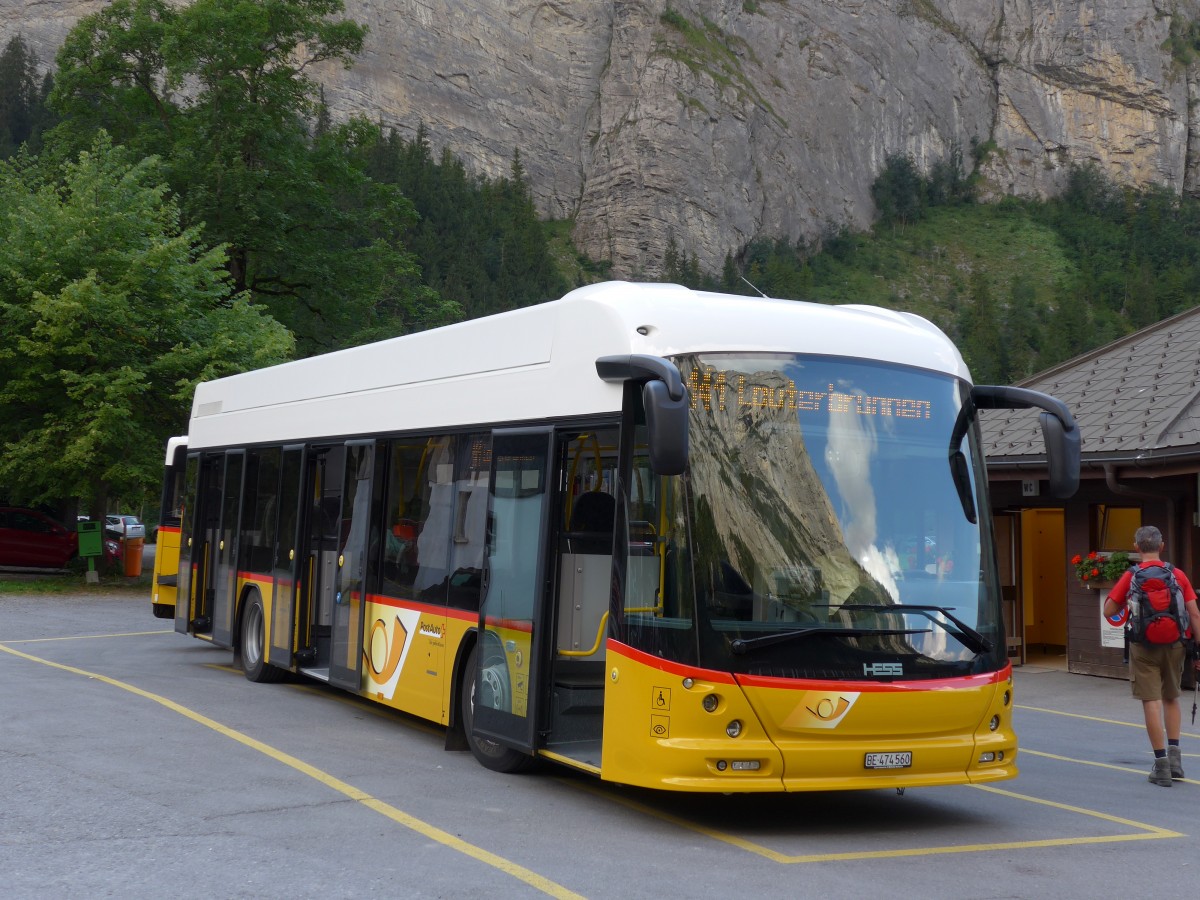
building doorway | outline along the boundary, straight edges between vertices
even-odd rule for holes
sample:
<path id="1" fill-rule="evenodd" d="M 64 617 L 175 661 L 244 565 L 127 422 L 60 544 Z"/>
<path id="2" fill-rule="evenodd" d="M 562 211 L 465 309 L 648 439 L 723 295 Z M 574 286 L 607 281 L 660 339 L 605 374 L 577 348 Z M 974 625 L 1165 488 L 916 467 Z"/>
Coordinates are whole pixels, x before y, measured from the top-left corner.
<path id="1" fill-rule="evenodd" d="M 1023 621 L 1024 663 L 1067 668 L 1068 633 L 1065 526 L 1063 509 L 1039 508 L 1020 511 L 1020 585 L 1019 592 Z"/>

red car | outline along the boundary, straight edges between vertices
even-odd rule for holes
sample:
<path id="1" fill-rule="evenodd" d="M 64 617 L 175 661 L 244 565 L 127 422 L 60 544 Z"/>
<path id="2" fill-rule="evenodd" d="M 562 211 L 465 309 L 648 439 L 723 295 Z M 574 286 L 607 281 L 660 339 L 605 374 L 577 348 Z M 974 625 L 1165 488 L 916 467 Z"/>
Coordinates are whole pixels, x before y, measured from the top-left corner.
<path id="1" fill-rule="evenodd" d="M 44 514 L 32 509 L 8 507 L 0 507 L 0 565 L 13 566 L 62 568 L 77 554 L 78 546 L 77 532 Z"/>

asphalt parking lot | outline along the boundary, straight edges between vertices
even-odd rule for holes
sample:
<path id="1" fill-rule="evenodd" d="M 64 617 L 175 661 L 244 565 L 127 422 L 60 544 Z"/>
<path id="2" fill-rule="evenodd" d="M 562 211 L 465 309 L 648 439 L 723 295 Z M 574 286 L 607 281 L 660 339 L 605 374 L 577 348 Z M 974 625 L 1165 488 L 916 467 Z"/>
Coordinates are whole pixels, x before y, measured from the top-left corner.
<path id="1" fill-rule="evenodd" d="M 0 864 L 5 896 L 237 897 L 300 896 L 687 898 L 770 897 L 1117 897 L 1182 893 L 1192 888 L 1200 792 L 1200 725 L 1190 723 L 1191 694 L 1185 705 L 1184 763 L 1191 777 L 1166 789 L 1146 782 L 1151 756 L 1128 684 L 1029 665 L 1015 672 L 1016 723 L 1021 742 L 1019 779 L 992 786 L 778 796 L 678 795 L 620 788 L 553 767 L 525 776 L 503 776 L 481 769 L 470 754 L 443 751 L 441 729 L 308 682 L 253 685 L 232 669 L 230 654 L 180 634 L 150 614 L 148 596 L 101 590 L 65 596 L 0 595 L 0 771 L 4 771 L 4 814 L 0 818 Z"/>

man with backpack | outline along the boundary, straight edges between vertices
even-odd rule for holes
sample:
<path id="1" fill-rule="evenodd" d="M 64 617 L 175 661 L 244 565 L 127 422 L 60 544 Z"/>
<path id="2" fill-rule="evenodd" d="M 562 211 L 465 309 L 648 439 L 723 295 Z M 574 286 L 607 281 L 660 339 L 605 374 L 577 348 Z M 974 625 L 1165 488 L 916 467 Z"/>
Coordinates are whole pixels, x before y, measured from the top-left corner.
<path id="1" fill-rule="evenodd" d="M 1122 575 L 1106 597 L 1103 612 L 1106 617 L 1114 616 L 1128 605 L 1126 631 L 1133 696 L 1142 700 L 1146 730 L 1156 758 L 1148 780 L 1156 785 L 1171 786 L 1172 780 L 1184 778 L 1180 752 L 1181 712 L 1180 696 L 1183 668 L 1192 639 L 1189 623 L 1193 620 L 1200 624 L 1200 608 L 1195 591 L 1185 573 L 1162 560 L 1160 556 L 1164 543 L 1160 529 L 1145 525 L 1135 532 L 1135 546 L 1142 560 Z"/>

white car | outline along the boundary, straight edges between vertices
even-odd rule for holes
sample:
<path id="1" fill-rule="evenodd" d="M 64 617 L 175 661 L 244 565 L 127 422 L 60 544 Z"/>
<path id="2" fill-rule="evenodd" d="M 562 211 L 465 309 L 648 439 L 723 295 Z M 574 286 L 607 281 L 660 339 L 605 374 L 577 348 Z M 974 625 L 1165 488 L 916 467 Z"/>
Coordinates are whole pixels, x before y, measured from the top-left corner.
<path id="1" fill-rule="evenodd" d="M 145 538 L 145 528 L 138 516 L 128 515 L 114 515 L 105 516 L 105 531 L 110 536 L 118 538 Z"/>

